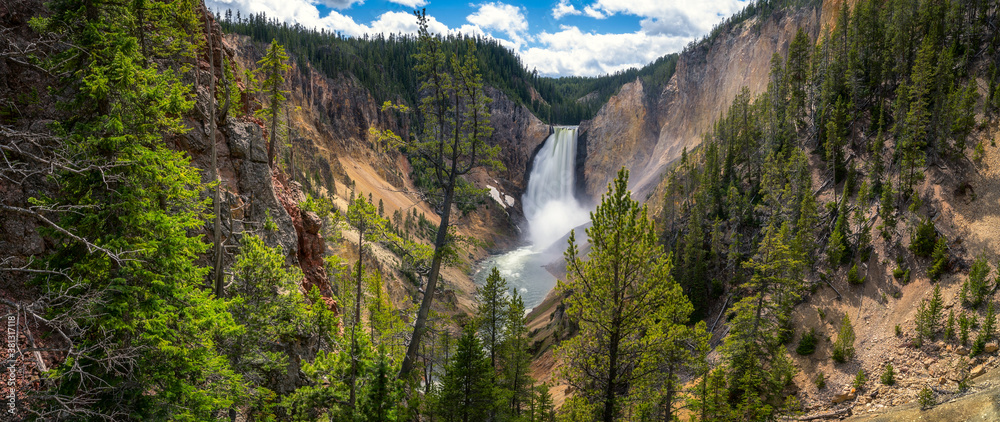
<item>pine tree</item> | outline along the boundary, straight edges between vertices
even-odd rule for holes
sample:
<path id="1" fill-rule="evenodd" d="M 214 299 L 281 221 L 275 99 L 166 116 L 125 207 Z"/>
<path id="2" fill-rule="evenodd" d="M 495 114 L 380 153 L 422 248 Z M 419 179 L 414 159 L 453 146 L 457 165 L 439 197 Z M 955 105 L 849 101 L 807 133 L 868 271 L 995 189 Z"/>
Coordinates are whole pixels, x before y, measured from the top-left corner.
<path id="1" fill-rule="evenodd" d="M 935 243 L 934 250 L 931 257 L 931 264 L 927 272 L 929 278 L 933 281 L 938 280 L 948 269 L 947 241 L 943 236 L 939 236 Z"/>
<path id="2" fill-rule="evenodd" d="M 804 269 L 803 258 L 788 246 L 790 238 L 790 228 L 787 223 L 778 228 L 772 223 L 765 231 L 754 258 L 743 264 L 745 268 L 752 270 L 753 274 L 749 281 L 739 287 L 746 293 L 733 307 L 734 316 L 731 322 L 730 336 L 726 337 L 722 352 L 728 361 L 728 382 L 730 390 L 736 394 L 735 401 L 738 405 L 733 411 L 742 418 L 755 420 L 769 418 L 776 409 L 765 404 L 777 400 L 781 390 L 790 382 L 794 367 L 786 355 L 782 342 L 782 332 L 787 323 L 791 308 L 801 295 L 803 287 L 802 276 Z"/>
<path id="3" fill-rule="evenodd" d="M 940 285 L 936 285 L 929 300 L 923 300 L 919 305 L 916 318 L 916 327 L 919 341 L 926 339 L 932 339 L 940 330 L 943 307 L 943 299 L 940 290 Z"/>
<path id="4" fill-rule="evenodd" d="M 464 328 L 462 336 L 458 341 L 456 350 L 446 369 L 441 385 L 440 397 L 438 401 L 440 408 L 439 412 L 446 421 L 472 422 L 485 420 L 492 410 L 494 389 L 492 382 L 493 374 L 488 358 L 483 352 L 483 347 L 470 324 Z"/>
<path id="5" fill-rule="evenodd" d="M 508 301 L 506 297 L 508 287 L 505 279 L 501 275 L 495 266 L 484 284 L 476 288 L 475 297 L 477 305 L 476 318 L 476 323 L 478 327 L 493 368 L 497 368 L 497 356 L 503 336 Z"/>
<path id="6" fill-rule="evenodd" d="M 251 390 L 252 403 L 260 403 L 281 386 L 273 381 L 280 379 L 290 366 L 290 359 L 298 358 L 287 353 L 287 345 L 292 339 L 313 337 L 328 344 L 332 341 L 332 334 L 337 327 L 337 322 L 331 312 L 322 307 L 312 308 L 307 306 L 297 284 L 303 274 L 296 268 L 290 272 L 284 268 L 285 258 L 280 247 L 270 248 L 257 236 L 243 236 L 241 247 L 232 268 L 233 280 L 230 292 L 229 311 L 234 319 L 246 329 L 218 338 L 219 346 L 229 358 L 231 365 Z M 267 410 L 251 406 L 249 410 L 251 414 Z"/>
<path id="7" fill-rule="evenodd" d="M 881 221 L 879 228 L 883 239 L 887 241 L 891 238 L 896 226 L 893 186 L 891 180 L 886 180 L 882 187 L 882 192 L 879 207 L 879 214 Z"/>
<path id="8" fill-rule="evenodd" d="M 354 300 L 350 332 L 351 344 L 351 371 L 348 382 L 350 392 L 349 399 L 349 407 L 353 409 L 357 399 L 357 381 L 361 356 L 358 340 L 358 332 L 360 328 L 362 304 L 364 302 L 365 288 L 364 278 L 366 273 L 363 265 L 366 242 L 390 242 L 398 247 L 401 252 L 408 253 L 412 251 L 419 254 L 419 248 L 412 248 L 389 229 L 387 220 L 378 215 L 375 207 L 370 200 L 366 200 L 363 196 L 357 198 L 348 205 L 347 220 L 358 232 L 358 259 L 353 274 L 355 283 L 353 295 L 349 297 Z M 379 286 L 374 292 L 381 293 L 380 281 Z M 375 304 L 380 305 L 382 299 L 377 299 Z M 372 336 L 371 341 L 377 340 Z M 377 278 L 382 279 L 380 273 Z M 376 329 L 373 324 L 372 330 Z"/>
<path id="9" fill-rule="evenodd" d="M 895 384 L 895 371 L 891 363 L 888 363 L 886 366 L 884 371 L 880 379 L 881 383 L 888 386 L 891 386 Z"/>
<path id="10" fill-rule="evenodd" d="M 370 378 L 361 393 L 359 403 L 358 420 L 362 422 L 388 422 L 405 420 L 399 409 L 402 389 L 395 377 L 388 353 L 384 349 L 380 348 L 377 353 L 373 368 L 369 374 Z"/>
<path id="11" fill-rule="evenodd" d="M 975 356 L 983 352 L 984 349 L 987 342 L 993 339 L 996 333 L 996 314 L 995 314 L 993 302 L 992 301 L 987 304 L 987 313 L 983 320 L 983 322 L 979 332 L 976 337 L 970 349 L 970 356 Z"/>
<path id="12" fill-rule="evenodd" d="M 505 316 L 505 322 L 500 364 L 501 368 L 500 385 L 509 397 L 509 405 L 508 414 L 517 417 L 522 416 L 525 405 L 529 402 L 533 393 L 532 388 L 533 381 L 529 374 L 531 359 L 529 352 L 529 344 L 525 308 L 520 295 L 515 291 L 509 301 Z"/>
<path id="13" fill-rule="evenodd" d="M 622 168 L 592 216 L 593 226 L 585 230 L 591 245 L 586 261 L 581 256 L 574 232 L 570 233 L 568 249 L 565 253 L 569 278 L 558 285 L 559 292 L 569 295 L 565 301 L 569 320 L 579 325 L 580 333 L 562 344 L 557 353 L 564 361 L 563 375 L 569 384 L 578 389 L 580 398 L 593 404 L 591 418 L 607 421 L 616 420 L 631 394 L 630 387 L 640 381 L 645 374 L 636 369 L 644 353 L 650 349 L 645 329 L 656 324 L 681 325 L 687 322 L 691 309 L 678 284 L 670 278 L 669 259 L 658 242 L 645 206 L 632 199 L 627 187 L 628 171 Z"/>
<path id="14" fill-rule="evenodd" d="M 984 256 L 979 256 L 972 265 L 967 279 L 963 284 L 960 293 L 961 302 L 968 307 L 978 307 L 983 301 L 992 288 L 991 284 L 988 278 L 990 269 Z"/>
<path id="15" fill-rule="evenodd" d="M 843 318 L 838 336 L 833 346 L 833 350 L 831 356 L 836 362 L 843 363 L 853 358 L 855 351 L 854 346 L 855 334 L 849 316 L 845 313 Z"/>
<path id="16" fill-rule="evenodd" d="M 798 253 L 805 258 L 807 264 L 814 264 L 818 250 L 817 239 L 818 234 L 817 229 L 819 218 L 817 208 L 817 202 L 810 189 L 807 189 L 802 196 L 798 221 L 796 223 L 796 236 L 794 242 L 794 246 Z"/>
<path id="17" fill-rule="evenodd" d="M 709 335 L 704 321 L 700 321 L 691 327 L 673 323 L 654 325 L 647 337 L 652 345 L 643 356 L 641 370 L 651 374 L 638 384 L 633 406 L 635 414 L 640 414 L 652 419 L 673 420 L 675 416 L 674 409 L 678 402 L 682 402 L 684 388 L 681 374 L 691 373 L 698 369 L 702 360 L 709 350 Z"/>
<path id="18" fill-rule="evenodd" d="M 809 66 L 812 43 L 808 35 L 800 27 L 789 46 L 785 76 L 787 81 L 789 97 L 788 106 L 788 115 L 797 131 L 802 131 L 805 126 L 807 91 L 807 87 L 809 76 Z"/>
<path id="19" fill-rule="evenodd" d="M 284 73 L 291 67 L 287 63 L 288 57 L 283 46 L 273 39 L 264 57 L 257 63 L 259 67 L 257 71 L 261 79 L 260 88 L 266 95 L 264 107 L 256 113 L 268 118 L 270 126 L 268 148 L 268 158 L 270 167 L 274 168 L 275 147 L 278 121 L 282 105 L 286 99 L 285 94 L 289 93 L 283 89 L 285 84 Z"/>
<path id="20" fill-rule="evenodd" d="M 420 11 L 417 15 L 419 28 L 417 63 L 415 69 L 422 81 L 420 91 L 429 94 L 421 99 L 420 108 L 423 118 L 423 137 L 406 147 L 426 161 L 432 175 L 432 186 L 443 198 L 436 210 L 441 217 L 434 243 L 434 252 L 423 298 L 414 323 L 413 333 L 399 374 L 400 378 L 408 377 L 413 368 L 436 288 L 443 259 L 450 249 L 451 240 L 449 235 L 450 219 L 453 205 L 464 201 L 456 196 L 463 193 L 460 177 L 481 166 L 502 169 L 502 164 L 496 159 L 499 147 L 490 147 L 486 142 L 492 132 L 487 105 L 491 100 L 486 95 L 475 52 L 475 45 L 470 39 L 464 56 L 453 55 L 449 61 L 439 36 L 430 35 L 426 13 Z"/>
<path id="21" fill-rule="evenodd" d="M 528 417 L 528 422 L 555 422 L 555 413 L 552 399 L 548 385 L 544 383 L 533 388 L 532 395 L 533 399 L 530 407 L 530 411 Z"/>
<path id="22" fill-rule="evenodd" d="M 195 261 L 208 247 L 197 235 L 207 203 L 201 199 L 205 188 L 186 155 L 165 147 L 164 137 L 185 132 L 180 117 L 192 109 L 191 86 L 183 83 L 178 68 L 158 65 L 156 59 L 178 57 L 172 52 L 147 48 L 154 43 L 138 39 L 138 6 L 132 3 L 56 1 L 49 5 L 52 14 L 38 20 L 39 31 L 50 31 L 54 45 L 73 46 L 39 57 L 52 74 L 73 75 L 55 82 L 51 88 L 63 100 L 58 107 L 73 111 L 71 117 L 50 127 L 57 136 L 41 153 L 73 158 L 47 173 L 52 191 L 35 199 L 29 209 L 0 203 L 3 213 L 17 213 L 37 220 L 53 243 L 41 269 L 60 273 L 45 288 L 58 293 L 41 298 L 42 315 L 62 351 L 57 354 L 72 357 L 54 363 L 32 406 L 38 419 L 205 419 L 247 397 L 247 392 L 213 342 L 213 337 L 241 329 L 226 312 L 225 303 L 202 290 L 209 272 Z M 194 48 L 182 28 L 195 29 L 194 13 L 181 2 L 166 4 L 174 21 L 142 10 L 149 28 L 163 28 L 169 39 L 161 46 L 190 53 Z"/>
<path id="23" fill-rule="evenodd" d="M 902 172 L 906 178 L 901 190 L 906 196 L 910 194 L 915 183 L 923 178 L 922 169 L 924 162 L 924 150 L 928 145 L 930 133 L 930 94 L 933 88 L 935 73 L 934 61 L 936 48 L 931 40 L 925 39 L 918 52 L 911 79 L 911 83 L 907 88 L 909 109 L 902 121 L 901 138 L 899 142 L 902 153 Z"/>

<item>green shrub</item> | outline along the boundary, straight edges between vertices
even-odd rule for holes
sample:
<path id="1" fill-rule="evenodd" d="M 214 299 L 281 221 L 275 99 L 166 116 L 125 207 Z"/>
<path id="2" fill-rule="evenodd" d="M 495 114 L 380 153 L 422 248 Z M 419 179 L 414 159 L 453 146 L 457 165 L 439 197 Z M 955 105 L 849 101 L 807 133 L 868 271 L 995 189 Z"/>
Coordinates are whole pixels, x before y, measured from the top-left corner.
<path id="1" fill-rule="evenodd" d="M 930 219 L 925 219 L 921 222 L 919 222 L 917 227 L 913 234 L 909 248 L 915 255 L 925 257 L 929 256 L 934 252 L 935 244 L 937 237 L 935 225 Z"/>
<path id="2" fill-rule="evenodd" d="M 894 368 L 891 363 L 888 363 L 885 368 L 884 372 L 881 376 L 881 383 L 888 386 L 891 386 L 895 384 L 895 372 Z"/>
<path id="3" fill-rule="evenodd" d="M 971 268 L 968 278 L 963 284 L 960 293 L 961 300 L 964 305 L 970 307 L 975 307 L 979 306 L 990 291 L 992 286 L 988 279 L 989 269 L 986 259 L 982 256 L 976 259 Z"/>
<path id="4" fill-rule="evenodd" d="M 979 141 L 975 146 L 973 151 L 972 160 L 977 162 L 981 161 L 985 154 L 985 150 L 983 142 Z"/>
<path id="5" fill-rule="evenodd" d="M 861 389 L 867 381 L 867 377 L 863 369 L 859 369 L 859 370 L 854 379 L 852 385 L 856 390 L 860 391 Z"/>
<path id="6" fill-rule="evenodd" d="M 849 283 L 855 285 L 859 285 L 864 283 L 865 279 L 859 276 L 858 268 L 856 263 L 848 272 L 848 276 L 847 278 Z"/>
<path id="7" fill-rule="evenodd" d="M 938 280 L 948 269 L 947 240 L 943 237 L 938 237 L 934 247 L 931 266 L 928 270 L 928 277 L 933 281 Z"/>
<path id="8" fill-rule="evenodd" d="M 839 363 L 842 363 L 853 358 L 855 350 L 853 345 L 855 338 L 855 334 L 849 317 L 845 312 L 838 337 L 833 347 L 833 351 L 831 356 L 833 360 Z"/>
<path id="9" fill-rule="evenodd" d="M 826 384 L 825 383 L 825 376 L 823 372 L 819 372 L 816 377 L 816 378 L 814 382 L 817 388 L 817 389 L 821 389 L 825 388 Z"/>
<path id="10" fill-rule="evenodd" d="M 810 355 L 814 353 L 816 344 L 818 339 L 816 338 L 815 328 L 811 328 L 809 331 L 803 334 L 798 345 L 796 349 L 796 353 L 800 355 Z"/>
<path id="11" fill-rule="evenodd" d="M 919 392 L 918 397 L 918 401 L 922 409 L 933 407 L 936 403 L 934 395 L 932 390 L 928 386 L 924 386 L 924 388 Z"/>
<path id="12" fill-rule="evenodd" d="M 306 200 L 300 203 L 299 206 L 302 210 L 314 212 L 321 218 L 328 218 L 332 213 L 336 213 L 337 211 L 336 207 L 331 200 L 323 196 L 315 197 L 307 193 L 306 196 Z"/>
<path id="13" fill-rule="evenodd" d="M 895 335 L 898 337 L 902 336 L 902 331 L 901 326 L 897 324 L 896 326 L 895 324 Z"/>

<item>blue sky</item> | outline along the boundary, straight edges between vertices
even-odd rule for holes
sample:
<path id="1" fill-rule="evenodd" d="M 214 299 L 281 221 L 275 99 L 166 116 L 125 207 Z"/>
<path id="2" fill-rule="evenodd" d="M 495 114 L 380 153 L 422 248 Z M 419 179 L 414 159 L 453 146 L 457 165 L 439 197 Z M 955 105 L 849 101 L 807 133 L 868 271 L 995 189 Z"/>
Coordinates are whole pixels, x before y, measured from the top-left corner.
<path id="1" fill-rule="evenodd" d="M 688 42 L 705 34 L 716 24 L 745 6 L 747 0 L 539 0 L 466 1 L 456 0 L 205 0 L 212 10 L 239 10 L 243 14 L 264 12 L 270 17 L 311 27 L 337 31 L 349 36 L 358 36 L 368 33 L 415 33 L 417 24 L 411 12 L 417 8 L 426 8 L 434 32 L 459 32 L 493 37 L 519 54 L 527 67 L 547 76 L 593 76 L 644 65 L 663 55 L 681 50 Z"/>

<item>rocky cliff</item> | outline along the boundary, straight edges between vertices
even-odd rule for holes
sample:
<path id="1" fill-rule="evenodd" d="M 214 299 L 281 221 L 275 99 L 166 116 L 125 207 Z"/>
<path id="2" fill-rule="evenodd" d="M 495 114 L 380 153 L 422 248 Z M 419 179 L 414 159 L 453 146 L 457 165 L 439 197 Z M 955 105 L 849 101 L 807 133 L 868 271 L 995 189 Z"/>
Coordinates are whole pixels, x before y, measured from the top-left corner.
<path id="1" fill-rule="evenodd" d="M 685 148 L 691 150 L 700 144 L 703 135 L 743 88 L 747 86 L 752 94 L 762 92 L 767 86 L 771 57 L 776 53 L 784 56 L 789 44 L 800 27 L 814 39 L 819 35 L 823 16 L 828 7 L 787 10 L 778 11 L 763 19 L 753 18 L 742 23 L 733 30 L 724 32 L 711 43 L 700 43 L 681 54 L 675 73 L 660 92 L 648 92 L 640 80 L 627 84 L 603 106 L 594 118 L 581 124 L 581 136 L 586 146 L 582 174 L 583 178 L 582 192 L 593 198 L 599 198 L 620 167 L 625 166 L 632 172 L 631 186 L 637 198 L 646 198 L 654 190 L 667 166 L 677 159 Z"/>

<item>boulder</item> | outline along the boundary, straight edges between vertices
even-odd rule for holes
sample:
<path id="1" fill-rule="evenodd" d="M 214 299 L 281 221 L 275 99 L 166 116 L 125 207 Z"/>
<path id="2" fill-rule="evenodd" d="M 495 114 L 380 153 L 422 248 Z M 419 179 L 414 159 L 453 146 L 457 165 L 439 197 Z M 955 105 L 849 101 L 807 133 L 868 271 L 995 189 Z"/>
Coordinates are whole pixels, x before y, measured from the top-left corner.
<path id="1" fill-rule="evenodd" d="M 851 390 L 840 394 L 835 395 L 832 400 L 832 404 L 838 404 L 846 401 L 856 399 L 856 389 L 852 388 Z"/>
<path id="2" fill-rule="evenodd" d="M 984 347 L 984 352 L 989 353 L 993 353 L 997 351 L 998 349 L 998 344 L 994 342 L 990 342 L 992 343 L 987 343 Z"/>
<path id="3" fill-rule="evenodd" d="M 318 214 L 312 211 L 303 211 L 301 212 L 302 216 L 304 229 L 310 234 L 318 234 L 322 226 L 322 221 Z"/>
<path id="4" fill-rule="evenodd" d="M 226 120 L 225 128 L 231 156 L 237 159 L 246 159 L 258 163 L 268 163 L 266 147 L 266 142 L 263 137 L 262 129 L 256 123 L 244 121 L 231 117 Z"/>
<path id="5" fill-rule="evenodd" d="M 976 366 L 971 370 L 969 374 L 970 378 L 974 378 L 978 377 L 982 375 L 986 372 L 986 367 L 982 364 Z"/>

